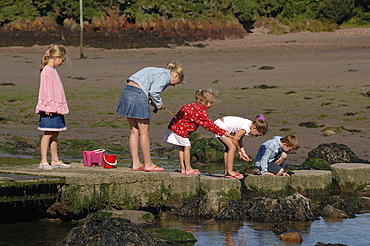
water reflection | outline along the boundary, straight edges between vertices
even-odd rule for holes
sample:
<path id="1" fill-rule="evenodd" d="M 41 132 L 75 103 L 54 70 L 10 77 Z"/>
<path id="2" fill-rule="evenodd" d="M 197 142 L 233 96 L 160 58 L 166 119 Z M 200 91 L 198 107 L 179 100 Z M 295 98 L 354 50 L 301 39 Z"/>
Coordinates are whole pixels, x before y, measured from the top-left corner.
<path id="1" fill-rule="evenodd" d="M 0 227 L 0 246 L 23 245 L 48 245 L 55 242 L 62 241 L 72 228 L 76 226 L 76 225 L 72 223 L 62 222 L 53 223 L 53 222 L 42 221 L 40 222 L 27 222 L 8 224 L 2 224 Z"/>
<path id="2" fill-rule="evenodd" d="M 280 241 L 279 236 L 270 230 L 272 224 L 266 223 L 259 223 L 248 221 L 220 221 L 208 220 L 204 221 L 176 220 L 171 213 L 168 215 L 164 215 L 160 222 L 160 226 L 167 229 L 177 229 L 186 231 L 192 233 L 198 241 L 193 245 L 198 246 L 208 245 L 245 246 L 294 246 L 299 244 L 293 244 Z M 370 245 L 370 213 L 358 214 L 355 219 L 348 219 L 332 222 L 322 219 L 314 221 L 302 222 L 287 221 L 283 223 L 290 231 L 295 231 L 300 232 L 303 238 L 303 243 L 298 245 L 308 246 L 312 246 L 319 242 L 326 243 L 339 243 L 354 246 Z"/>

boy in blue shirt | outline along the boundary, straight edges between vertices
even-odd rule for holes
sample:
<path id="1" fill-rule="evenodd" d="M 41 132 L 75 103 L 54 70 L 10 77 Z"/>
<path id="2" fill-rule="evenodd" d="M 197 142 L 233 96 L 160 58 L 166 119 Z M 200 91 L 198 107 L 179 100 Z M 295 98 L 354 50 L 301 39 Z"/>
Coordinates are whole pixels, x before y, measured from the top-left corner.
<path id="1" fill-rule="evenodd" d="M 287 153 L 294 149 L 298 146 L 298 138 L 294 135 L 289 135 L 284 137 L 276 136 L 272 139 L 267 141 L 261 145 L 256 156 L 255 164 L 260 171 L 262 175 L 290 176 L 286 173 L 284 173 L 284 166 L 284 162 L 287 158 Z"/>

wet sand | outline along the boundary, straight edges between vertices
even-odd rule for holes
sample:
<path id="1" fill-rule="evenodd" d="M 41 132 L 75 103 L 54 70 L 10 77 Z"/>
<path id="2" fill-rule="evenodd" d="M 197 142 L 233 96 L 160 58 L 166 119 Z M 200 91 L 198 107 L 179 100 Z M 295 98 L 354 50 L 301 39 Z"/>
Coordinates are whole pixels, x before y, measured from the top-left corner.
<path id="1" fill-rule="evenodd" d="M 162 94 L 163 103 L 174 114 L 184 104 L 193 102 L 196 89 L 210 88 L 218 90 L 220 102 L 209 109 L 209 117 L 214 120 L 222 116 L 233 115 L 251 119 L 260 114 L 264 114 L 269 124 L 269 129 L 266 135 L 258 138 L 244 137 L 244 144 L 248 154 L 254 158 L 260 144 L 276 135 L 296 134 L 299 139 L 299 149 L 292 153 L 287 163 L 301 163 L 306 159 L 308 151 L 323 143 L 343 143 L 353 150 L 358 157 L 369 160 L 370 116 L 370 97 L 366 96 L 370 89 L 369 77 L 370 53 L 370 28 L 340 30 L 329 33 L 308 33 L 290 34 L 278 36 L 265 34 L 263 30 L 257 30 L 243 39 L 233 40 L 209 40 L 190 44 L 186 46 L 167 48 L 119 50 L 109 50 L 85 47 L 83 52 L 87 59 L 80 60 L 79 47 L 69 47 L 72 66 L 65 64 L 58 69 L 64 85 L 71 113 L 66 116 L 68 130 L 60 134 L 60 139 L 94 139 L 104 142 L 102 148 L 117 146 L 128 146 L 129 127 L 126 120 L 115 113 L 118 100 L 125 83 L 126 78 L 143 67 L 152 66 L 164 67 L 169 60 L 178 60 L 185 69 L 185 84 L 167 88 Z M 16 136 L 21 136 L 33 144 L 37 143 L 42 132 L 37 130 L 37 116 L 33 116 L 38 93 L 39 79 L 38 69 L 41 57 L 47 47 L 36 46 L 32 47 L 18 47 L 0 48 L 0 83 L 12 83 L 16 86 L 0 86 L 1 109 L 0 117 L 7 119 L 0 122 L 0 145 Z M 151 141 L 153 148 L 159 146 L 171 146 L 163 141 L 161 137 L 172 116 L 164 110 L 151 115 Z M 298 124 L 307 122 L 317 122 L 318 128 L 307 128 Z M 213 137 L 212 133 L 200 128 L 197 132 L 204 137 Z M 323 136 L 326 128 L 334 129 L 335 135 Z M 273 88 L 259 89 L 260 84 Z M 206 45 L 200 49 L 197 44 Z"/>

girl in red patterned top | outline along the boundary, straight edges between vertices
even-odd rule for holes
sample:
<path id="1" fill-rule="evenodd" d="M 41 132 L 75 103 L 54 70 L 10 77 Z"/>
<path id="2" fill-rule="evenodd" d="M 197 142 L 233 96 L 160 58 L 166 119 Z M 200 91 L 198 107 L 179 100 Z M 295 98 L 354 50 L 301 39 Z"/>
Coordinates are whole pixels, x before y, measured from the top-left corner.
<path id="1" fill-rule="evenodd" d="M 182 107 L 170 123 L 166 132 L 163 137 L 164 140 L 172 144 L 179 146 L 179 156 L 181 167 L 181 173 L 187 175 L 198 175 L 201 173 L 196 169 L 192 169 L 190 162 L 190 156 L 191 144 L 189 138 L 192 133 L 200 126 L 220 136 L 232 137 L 229 133 L 215 124 L 212 120 L 210 120 L 206 111 L 212 106 L 214 101 L 217 97 L 213 91 L 208 89 L 209 90 L 198 90 L 195 95 L 196 102 L 184 105 Z"/>

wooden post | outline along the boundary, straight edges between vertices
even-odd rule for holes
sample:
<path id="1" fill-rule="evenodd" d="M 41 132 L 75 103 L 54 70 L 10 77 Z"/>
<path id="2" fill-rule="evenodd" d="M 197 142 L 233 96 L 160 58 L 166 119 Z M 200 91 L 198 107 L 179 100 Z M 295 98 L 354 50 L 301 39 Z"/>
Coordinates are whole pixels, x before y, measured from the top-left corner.
<path id="1" fill-rule="evenodd" d="M 80 59 L 84 59 L 85 58 L 83 52 L 83 9 L 82 0 L 79 0 L 80 6 Z"/>

